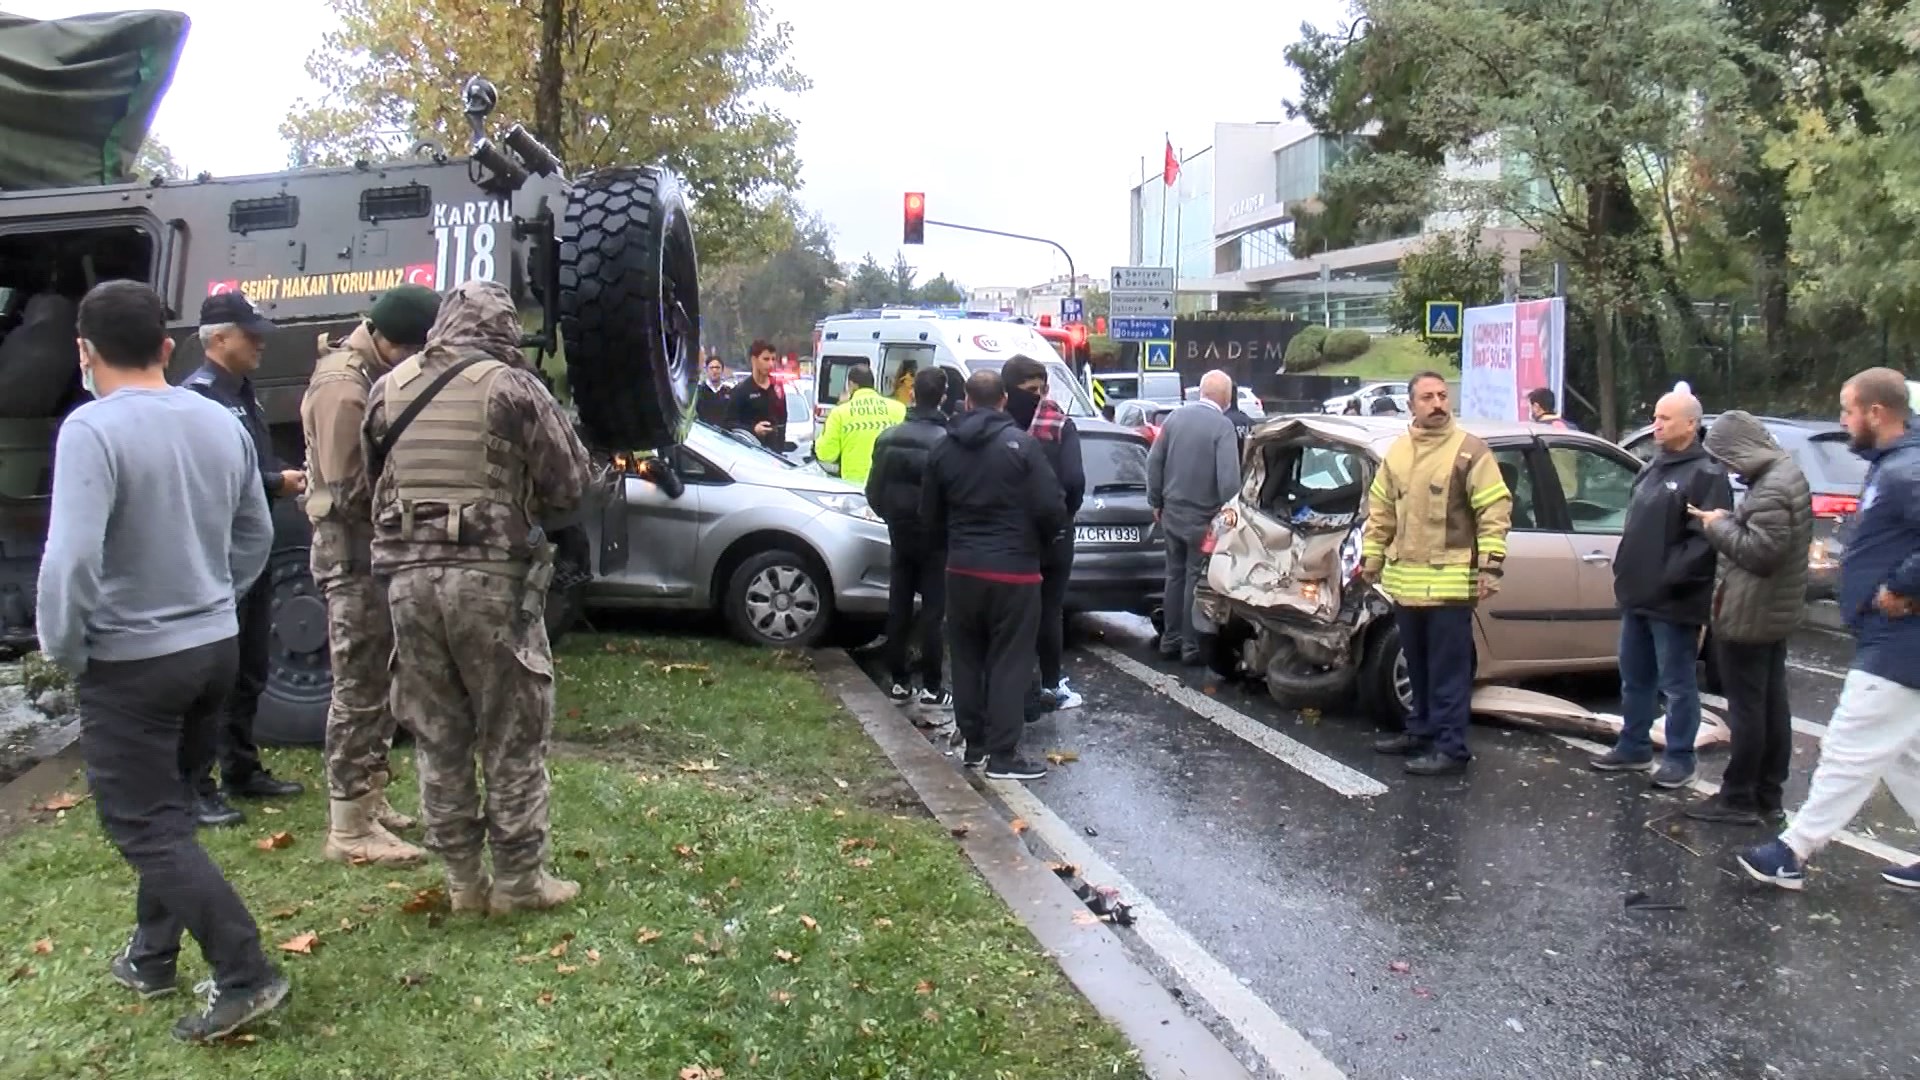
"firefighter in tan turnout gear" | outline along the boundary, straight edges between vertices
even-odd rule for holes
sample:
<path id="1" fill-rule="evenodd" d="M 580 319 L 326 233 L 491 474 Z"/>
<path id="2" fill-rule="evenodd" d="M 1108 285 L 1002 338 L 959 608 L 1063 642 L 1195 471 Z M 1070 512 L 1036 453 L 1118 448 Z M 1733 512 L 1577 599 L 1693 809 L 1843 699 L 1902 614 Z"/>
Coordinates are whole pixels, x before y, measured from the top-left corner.
<path id="1" fill-rule="evenodd" d="M 308 453 L 309 487 L 304 506 L 312 525 L 311 568 L 314 580 L 326 598 L 333 687 L 325 734 L 325 762 L 330 801 L 330 827 L 323 854 L 334 861 L 392 864 L 418 863 L 425 853 L 393 834 L 416 823 L 393 809 L 383 791 L 389 779 L 388 754 L 396 727 L 388 699 L 393 636 L 384 589 L 373 577 L 370 548 L 372 529 L 371 495 L 360 436 L 373 381 L 424 346 L 438 313 L 439 295 L 420 285 L 404 285 L 383 294 L 360 326 L 338 341 L 320 340 L 321 354 L 302 402 L 301 415 Z"/>
<path id="2" fill-rule="evenodd" d="M 449 898 L 456 913 L 554 907 L 578 896 L 579 885 L 547 874 L 549 779 L 545 763 L 553 716 L 553 667 L 543 614 L 554 554 L 540 524 L 574 509 L 588 481 L 587 452 L 551 393 L 525 364 L 519 317 L 509 293 L 494 281 L 468 281 L 446 296 L 425 349 L 376 381 L 369 398 L 363 444 L 373 482 L 373 568 L 386 581 L 396 642 L 391 700 L 396 717 L 416 738 L 426 848 L 445 861 Z M 484 802 L 476 787 L 476 756 L 485 784 Z M 482 862 L 491 849 L 491 880 Z"/>

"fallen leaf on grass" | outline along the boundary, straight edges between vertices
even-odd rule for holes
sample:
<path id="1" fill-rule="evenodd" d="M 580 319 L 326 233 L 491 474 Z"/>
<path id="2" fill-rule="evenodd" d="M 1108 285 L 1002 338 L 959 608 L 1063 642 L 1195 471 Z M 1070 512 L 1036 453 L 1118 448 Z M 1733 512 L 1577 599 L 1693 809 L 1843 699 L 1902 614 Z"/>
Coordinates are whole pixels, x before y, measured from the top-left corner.
<path id="1" fill-rule="evenodd" d="M 707 957 L 703 954 L 687 954 L 683 959 L 684 963 L 691 966 L 701 966 L 707 963 Z"/>
<path id="2" fill-rule="evenodd" d="M 590 966 L 597 966 L 601 960 L 601 953 L 596 949 L 589 949 L 586 954 L 586 958 Z"/>
<path id="3" fill-rule="evenodd" d="M 790 1002 L 793 998 L 793 994 L 784 990 L 774 990 L 769 995 L 771 1000 L 778 1004 L 784 1005 Z"/>
<path id="4" fill-rule="evenodd" d="M 557 959 L 566 955 L 569 950 L 570 944 L 570 937 L 562 940 L 548 950 L 549 957 Z"/>
<path id="5" fill-rule="evenodd" d="M 398 881 L 389 881 L 384 885 L 388 890 L 397 891 L 404 891 L 410 887 L 406 884 Z"/>
<path id="6" fill-rule="evenodd" d="M 304 955 L 311 954 L 313 950 L 320 942 L 318 934 L 313 932 L 306 932 L 279 943 L 278 948 L 283 951 Z"/>
<path id="7" fill-rule="evenodd" d="M 339 929 L 343 932 L 350 932 L 355 928 L 355 924 L 346 918 L 342 917 L 339 922 Z"/>
<path id="8" fill-rule="evenodd" d="M 767 917 L 776 917 L 784 911 L 785 906 L 784 905 L 777 905 L 767 910 Z"/>
<path id="9" fill-rule="evenodd" d="M 922 1014 L 922 1018 L 930 1023 L 940 1023 L 940 1014 L 932 1008 L 926 1008 Z"/>
<path id="10" fill-rule="evenodd" d="M 935 989 L 935 984 L 930 980 L 922 979 L 916 984 L 915 989 L 916 994 L 925 995 L 933 993 Z"/>
<path id="11" fill-rule="evenodd" d="M 799 920 L 805 928 L 811 931 L 818 931 L 818 925 L 817 920 L 808 915 L 802 914 L 799 918 Z"/>
<path id="12" fill-rule="evenodd" d="M 725 1074 L 724 1069 L 718 1067 L 708 1068 L 696 1065 L 690 1065 L 680 1070 L 678 1074 L 678 1080 L 724 1080 Z"/>
<path id="13" fill-rule="evenodd" d="M 271 912 L 270 917 L 276 920 L 284 920 L 289 919 L 298 915 L 304 905 L 297 904 L 292 906 L 279 909 Z"/>
<path id="14" fill-rule="evenodd" d="M 226 1036 L 219 1040 L 224 1043 L 231 1044 L 252 1044 L 258 1041 L 258 1036 L 251 1033 L 240 1033 Z"/>
<path id="15" fill-rule="evenodd" d="M 1028 824 L 1023 818 L 1014 818 L 1010 824 L 1011 829 L 1016 835 L 1024 833 L 1028 828 Z"/>
<path id="16" fill-rule="evenodd" d="M 691 761 L 683 762 L 678 765 L 680 771 L 688 773 L 695 773 L 714 772 L 719 770 L 719 765 L 709 758 L 697 762 Z"/>
<path id="17" fill-rule="evenodd" d="M 1055 750 L 1047 753 L 1046 758 L 1049 763 L 1059 765 L 1076 762 L 1080 759 L 1077 752 L 1069 750 Z"/>
<path id="18" fill-rule="evenodd" d="M 552 1005 L 555 999 L 554 993 L 550 991 L 542 991 L 536 999 L 537 1004 L 544 1006 L 548 1006 Z"/>
<path id="19" fill-rule="evenodd" d="M 832 779 L 834 783 L 840 790 L 848 790 L 850 786 L 845 780 L 836 777 Z"/>
<path id="20" fill-rule="evenodd" d="M 408 914 L 416 914 L 439 908 L 445 904 L 447 898 L 443 887 L 436 885 L 416 892 L 410 899 L 401 905 L 401 910 Z"/>
<path id="21" fill-rule="evenodd" d="M 642 928 L 636 932 L 636 943 L 643 945 L 648 944 L 658 939 L 662 936 L 661 932 L 647 928 Z"/>
<path id="22" fill-rule="evenodd" d="M 879 929 L 890 929 L 894 924 L 890 918 L 880 917 L 874 920 L 875 927 Z"/>
<path id="23" fill-rule="evenodd" d="M 783 962 L 790 963 L 798 963 L 800 958 L 786 949 L 782 948 L 774 950 L 774 954 L 775 958 Z"/>
<path id="24" fill-rule="evenodd" d="M 256 841 L 255 845 L 259 850 L 268 851 L 284 849 L 292 845 L 295 839 L 291 832 L 281 831 Z"/>
<path id="25" fill-rule="evenodd" d="M 850 865 L 856 868 L 864 869 L 872 866 L 872 859 L 863 856 L 850 860 Z"/>
<path id="26" fill-rule="evenodd" d="M 669 663 L 661 666 L 660 671 L 664 674 L 671 674 L 681 671 L 687 671 L 704 673 L 711 671 L 710 665 L 684 662 L 682 663 Z"/>
<path id="27" fill-rule="evenodd" d="M 42 938 L 33 944 L 33 952 L 40 955 L 50 955 L 54 950 L 54 944 L 51 938 Z"/>
<path id="28" fill-rule="evenodd" d="M 847 837 L 839 840 L 839 847 L 842 855 L 856 848 L 863 847 L 869 849 L 877 848 L 877 843 L 873 838 L 855 837 Z"/>
<path id="29" fill-rule="evenodd" d="M 698 845 L 677 844 L 673 849 L 676 854 L 682 858 L 692 858 L 701 854 Z"/>
<path id="30" fill-rule="evenodd" d="M 35 804 L 29 808 L 34 811 L 59 812 L 71 809 L 79 805 L 90 796 L 84 793 L 63 792 L 49 798 L 43 803 Z"/>
<path id="31" fill-rule="evenodd" d="M 530 965 L 540 960 L 541 958 L 540 954 L 527 954 L 514 957 L 514 963 L 521 965 Z"/>
<path id="32" fill-rule="evenodd" d="M 263 814 L 276 816 L 284 813 L 280 808 L 271 806 L 262 806 L 261 810 Z"/>
<path id="33" fill-rule="evenodd" d="M 556 965 L 556 973 L 562 975 L 570 975 L 577 972 L 578 965 L 562 964 Z"/>

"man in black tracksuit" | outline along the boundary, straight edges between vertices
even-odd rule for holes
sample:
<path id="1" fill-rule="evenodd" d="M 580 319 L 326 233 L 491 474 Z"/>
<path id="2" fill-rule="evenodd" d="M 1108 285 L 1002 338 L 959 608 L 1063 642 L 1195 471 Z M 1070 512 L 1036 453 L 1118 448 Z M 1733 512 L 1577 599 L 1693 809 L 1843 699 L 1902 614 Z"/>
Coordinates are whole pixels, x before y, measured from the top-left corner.
<path id="1" fill-rule="evenodd" d="M 931 454 L 923 490 L 922 517 L 932 536 L 946 536 L 955 723 L 966 741 L 964 761 L 969 768 L 985 765 L 990 778 L 1033 779 L 1046 775 L 1045 766 L 1017 754 L 1040 617 L 1043 550 L 1070 522 L 1062 490 L 1039 444 L 1005 413 L 1006 393 L 999 372 L 980 371 L 967 380 L 968 411 L 955 418 Z"/>
<path id="2" fill-rule="evenodd" d="M 885 635 L 885 657 L 892 680 L 889 697 L 897 704 L 905 704 L 911 696 L 908 654 L 917 593 L 921 603 L 920 672 L 923 681 L 918 704 L 933 708 L 951 707 L 954 698 L 943 687 L 946 552 L 944 535 L 933 535 L 921 518 L 922 494 L 931 451 L 946 435 L 948 420 L 940 406 L 947 390 L 944 370 L 931 366 L 917 373 L 913 381 L 914 406 L 904 422 L 887 428 L 877 438 L 866 486 L 868 506 L 888 524 L 891 553 L 889 607 Z"/>
<path id="3" fill-rule="evenodd" d="M 201 826 L 239 825 L 245 816 L 227 801 L 229 797 L 266 798 L 299 795 L 304 789 L 301 783 L 277 779 L 263 766 L 253 736 L 254 720 L 270 667 L 272 573 L 262 573 L 238 602 L 239 669 L 217 745 L 222 787 L 216 788 L 213 780 L 214 754 L 194 752 L 180 764 L 195 792 L 194 815 Z M 181 384 L 226 408 L 250 433 L 269 504 L 305 492 L 305 473 L 280 463 L 250 376 L 260 363 L 266 339 L 275 325 L 258 313 L 246 296 L 236 291 L 208 297 L 201 307 L 199 335 L 206 361 Z"/>
<path id="4" fill-rule="evenodd" d="M 1001 374 L 1007 391 L 1007 413 L 1039 443 L 1063 491 L 1069 524 L 1049 543 L 1042 560 L 1041 622 L 1038 637 L 1040 688 L 1034 713 L 1081 706 L 1083 699 L 1066 684 L 1063 671 L 1064 633 L 1064 604 L 1074 559 L 1073 521 L 1082 506 L 1086 485 L 1079 433 L 1074 423 L 1059 406 L 1047 398 L 1048 374 L 1038 361 L 1018 354 L 1004 364 Z"/>

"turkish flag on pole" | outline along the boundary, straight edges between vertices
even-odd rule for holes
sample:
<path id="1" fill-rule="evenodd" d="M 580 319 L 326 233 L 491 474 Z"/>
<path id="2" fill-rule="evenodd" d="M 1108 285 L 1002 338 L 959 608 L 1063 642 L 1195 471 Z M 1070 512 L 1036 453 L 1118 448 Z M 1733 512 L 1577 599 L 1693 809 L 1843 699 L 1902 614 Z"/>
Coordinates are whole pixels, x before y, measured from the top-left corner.
<path id="1" fill-rule="evenodd" d="M 1166 142 L 1163 178 L 1166 185 L 1171 187 L 1176 181 L 1180 172 L 1180 163 L 1169 137 Z"/>

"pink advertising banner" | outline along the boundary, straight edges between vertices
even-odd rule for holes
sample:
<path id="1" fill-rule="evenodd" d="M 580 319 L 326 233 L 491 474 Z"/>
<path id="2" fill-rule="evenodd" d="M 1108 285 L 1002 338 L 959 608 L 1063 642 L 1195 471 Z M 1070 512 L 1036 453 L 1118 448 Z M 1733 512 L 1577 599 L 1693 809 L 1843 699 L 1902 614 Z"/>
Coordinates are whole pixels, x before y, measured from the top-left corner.
<path id="1" fill-rule="evenodd" d="M 1564 299 L 1550 299 L 1466 309 L 1462 322 L 1462 372 L 1460 414 L 1463 418 L 1523 422 L 1530 418 L 1526 395 L 1538 387 L 1553 390 L 1557 403 L 1564 393 Z"/>

